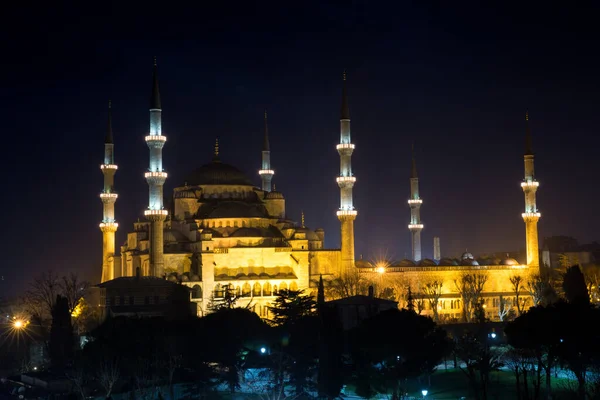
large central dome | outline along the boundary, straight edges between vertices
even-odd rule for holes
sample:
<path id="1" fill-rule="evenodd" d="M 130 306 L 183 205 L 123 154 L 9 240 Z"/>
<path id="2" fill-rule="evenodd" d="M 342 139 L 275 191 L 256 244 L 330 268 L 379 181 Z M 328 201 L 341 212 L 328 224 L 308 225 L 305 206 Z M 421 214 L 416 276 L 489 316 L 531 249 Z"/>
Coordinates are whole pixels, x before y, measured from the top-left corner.
<path id="1" fill-rule="evenodd" d="M 192 186 L 201 185 L 244 185 L 253 186 L 252 183 L 244 173 L 234 166 L 216 160 L 198 168 L 189 175 L 186 181 L 188 185 Z"/>

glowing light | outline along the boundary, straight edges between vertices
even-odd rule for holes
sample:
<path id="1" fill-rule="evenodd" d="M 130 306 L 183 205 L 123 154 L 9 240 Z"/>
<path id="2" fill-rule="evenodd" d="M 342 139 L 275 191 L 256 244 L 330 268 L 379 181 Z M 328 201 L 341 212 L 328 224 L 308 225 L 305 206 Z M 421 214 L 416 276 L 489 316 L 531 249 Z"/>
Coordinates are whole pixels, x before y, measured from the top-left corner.
<path id="1" fill-rule="evenodd" d="M 531 212 L 527 213 L 522 213 L 522 217 L 525 218 L 533 218 L 531 217 L 539 218 L 541 217 L 541 213 L 537 212 Z"/>
<path id="2" fill-rule="evenodd" d="M 84 304 L 82 299 L 80 299 L 77 303 L 77 304 L 71 313 L 71 317 L 75 318 L 79 317 L 82 313 L 84 308 Z"/>
<path id="3" fill-rule="evenodd" d="M 521 187 L 537 187 L 539 186 L 539 182 L 537 181 L 526 181 L 528 182 L 523 182 L 521 183 Z"/>
<path id="4" fill-rule="evenodd" d="M 99 226 L 101 228 L 113 228 L 116 230 L 118 227 L 118 223 L 114 222 L 102 222 L 104 223 L 100 223 Z"/>
<path id="5" fill-rule="evenodd" d="M 168 215 L 168 210 L 157 210 L 149 209 L 151 210 L 146 210 L 144 211 L 144 215 L 148 216 L 149 215 Z"/>
<path id="6" fill-rule="evenodd" d="M 166 136 L 158 135 L 149 135 L 145 137 L 145 141 L 147 142 L 152 141 L 166 142 Z"/>
<path id="7" fill-rule="evenodd" d="M 342 176 L 336 178 L 336 182 L 340 183 L 341 182 L 356 182 L 356 177 L 350 176 Z"/>
<path id="8" fill-rule="evenodd" d="M 408 199 L 408 204 L 422 204 L 423 202 L 423 200 L 421 199 L 410 199 L 409 201 Z"/>
<path id="9" fill-rule="evenodd" d="M 336 147 L 337 150 L 344 149 L 355 149 L 355 145 L 353 144 L 338 144 Z"/>
<path id="10" fill-rule="evenodd" d="M 424 227 L 424 225 L 422 224 L 409 224 L 408 227 L 410 229 L 423 229 Z"/>
<path id="11" fill-rule="evenodd" d="M 492 339 L 495 339 L 497 335 L 495 334 L 497 333 L 491 333 L 490 336 Z"/>
<path id="12" fill-rule="evenodd" d="M 168 178 L 167 177 L 167 173 L 165 172 L 147 172 L 144 174 L 145 178 L 154 177 Z"/>
<path id="13" fill-rule="evenodd" d="M 103 164 L 99 166 L 101 167 L 99 168 L 104 169 L 112 169 L 117 170 L 118 168 L 118 166 L 113 164 Z"/>
<path id="14" fill-rule="evenodd" d="M 101 199 L 114 199 L 118 198 L 118 194 L 114 193 L 101 193 L 100 196 Z"/>
<path id="15" fill-rule="evenodd" d="M 258 171 L 259 175 L 274 175 L 274 170 L 260 170 Z"/>
<path id="16" fill-rule="evenodd" d="M 376 271 L 377 273 L 382 274 L 386 272 L 386 268 L 383 266 L 378 266 L 376 269 Z"/>
<path id="17" fill-rule="evenodd" d="M 266 349 L 265 347 L 261 347 L 260 350 L 261 354 L 265 354 L 266 353 Z"/>
<path id="18" fill-rule="evenodd" d="M 428 390 L 422 390 L 421 392 L 424 398 L 425 397 L 426 397 L 428 393 Z"/>
<path id="19" fill-rule="evenodd" d="M 357 215 L 357 211 L 355 210 L 338 210 L 336 214 L 338 216 L 355 216 Z"/>
<path id="20" fill-rule="evenodd" d="M 13 324 L 14 328 L 19 329 L 23 328 L 24 326 L 24 322 L 21 320 L 15 320 Z"/>

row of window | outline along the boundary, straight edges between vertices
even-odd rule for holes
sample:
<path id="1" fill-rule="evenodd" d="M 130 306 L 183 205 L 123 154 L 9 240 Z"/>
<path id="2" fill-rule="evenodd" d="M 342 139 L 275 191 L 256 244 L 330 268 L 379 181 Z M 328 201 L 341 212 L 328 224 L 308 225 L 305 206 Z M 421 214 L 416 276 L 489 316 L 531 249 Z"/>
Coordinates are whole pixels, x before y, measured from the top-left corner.
<path id="1" fill-rule="evenodd" d="M 236 296 L 247 297 L 275 296 L 281 290 L 287 290 L 288 286 L 285 282 L 281 282 L 279 286 L 266 282 L 262 285 L 256 281 L 252 286 L 248 283 L 231 289 Z M 214 298 L 223 298 L 230 285 L 226 285 L 216 284 L 214 292 Z M 298 291 L 298 286 L 296 282 L 291 282 L 289 286 L 289 290 Z"/>
<path id="2" fill-rule="evenodd" d="M 129 297 L 121 296 L 111 296 L 108 300 L 108 305 L 113 306 L 120 305 L 118 306 L 131 305 L 136 305 L 136 304 L 140 305 L 140 302 L 136 303 L 134 296 L 127 296 Z M 159 296 L 155 295 L 156 296 L 145 296 L 143 305 L 153 305 L 160 304 L 160 300 Z"/>

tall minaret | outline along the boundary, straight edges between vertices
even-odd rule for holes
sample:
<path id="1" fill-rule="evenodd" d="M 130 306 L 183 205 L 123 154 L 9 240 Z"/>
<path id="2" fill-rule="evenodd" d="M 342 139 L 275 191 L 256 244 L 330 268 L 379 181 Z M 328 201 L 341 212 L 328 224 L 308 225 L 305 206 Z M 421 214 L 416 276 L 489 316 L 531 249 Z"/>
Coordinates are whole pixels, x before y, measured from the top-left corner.
<path id="1" fill-rule="evenodd" d="M 538 232 L 536 227 L 541 215 L 536 206 L 536 192 L 540 183 L 535 179 L 534 166 L 534 155 L 532 149 L 532 143 L 531 134 L 529 126 L 529 121 L 528 112 L 526 112 L 526 135 L 524 161 L 524 168 L 525 172 L 523 181 L 521 184 L 525 197 L 525 211 L 522 215 L 526 228 L 526 241 L 527 265 L 531 267 L 539 267 Z"/>
<path id="2" fill-rule="evenodd" d="M 114 279 L 115 234 L 118 228 L 118 225 L 115 220 L 114 205 L 118 196 L 114 191 L 114 176 L 118 167 L 114 161 L 114 148 L 112 126 L 111 103 L 109 100 L 108 107 L 108 121 L 106 134 L 104 142 L 104 161 L 100 167 L 104 177 L 104 188 L 100 195 L 103 205 L 103 218 L 100 227 L 103 235 L 102 270 L 101 282 L 103 282 Z"/>
<path id="3" fill-rule="evenodd" d="M 262 181 L 262 190 L 267 192 L 271 192 L 271 183 L 274 172 L 271 168 L 270 157 L 270 149 L 268 133 L 267 112 L 265 109 L 264 116 L 264 134 L 262 154 L 262 169 L 258 171 Z"/>
<path id="4" fill-rule="evenodd" d="M 411 191 L 410 198 L 408 201 L 411 211 L 410 223 L 408 227 L 411 233 L 412 255 L 412 259 L 415 261 L 420 261 L 422 257 L 421 252 L 421 232 L 424 226 L 421 222 L 420 213 L 420 208 L 422 204 L 422 200 L 419 195 L 419 184 L 414 153 L 414 143 L 412 149 L 412 164 L 410 182 L 410 187 Z"/>
<path id="5" fill-rule="evenodd" d="M 162 149 L 166 141 L 166 136 L 162 136 L 161 121 L 161 114 L 162 110 L 161 105 L 158 82 L 156 56 L 154 59 L 153 82 L 152 94 L 150 102 L 150 133 L 144 138 L 150 150 L 149 167 L 148 172 L 145 173 L 145 177 L 149 186 L 149 205 L 144 214 L 151 223 L 150 230 L 150 268 L 149 275 L 162 277 L 164 273 L 163 246 L 163 222 L 166 218 L 168 212 L 163 206 L 163 186 L 168 174 L 163 170 L 162 159 Z"/>
<path id="6" fill-rule="evenodd" d="M 340 157 L 340 175 L 336 178 L 340 191 L 340 208 L 337 212 L 337 216 L 341 223 L 341 249 L 342 273 L 347 273 L 352 271 L 355 265 L 354 252 L 354 221 L 357 215 L 357 212 L 353 205 L 353 199 L 352 190 L 356 179 L 352 172 L 351 157 L 356 145 L 351 143 L 350 126 L 350 119 L 347 95 L 346 76 L 345 70 L 343 76 L 343 86 L 340 125 L 340 143 L 336 147 Z"/>

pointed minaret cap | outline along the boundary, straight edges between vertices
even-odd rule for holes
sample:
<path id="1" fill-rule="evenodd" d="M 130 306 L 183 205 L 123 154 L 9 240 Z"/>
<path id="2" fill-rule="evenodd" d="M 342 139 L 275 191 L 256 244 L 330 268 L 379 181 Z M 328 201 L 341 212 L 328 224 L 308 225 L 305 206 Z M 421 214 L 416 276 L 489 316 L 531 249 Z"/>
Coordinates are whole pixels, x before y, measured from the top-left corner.
<path id="1" fill-rule="evenodd" d="M 265 108 L 264 115 L 264 131 L 263 146 L 263 150 L 261 151 L 270 151 L 269 139 L 268 134 L 268 124 L 267 115 L 267 111 Z"/>
<path id="2" fill-rule="evenodd" d="M 213 160 L 214 162 L 218 162 L 220 161 L 219 156 L 219 142 L 218 138 L 215 139 L 214 152 Z"/>
<path id="3" fill-rule="evenodd" d="M 529 118 L 528 111 L 527 109 L 525 118 L 526 122 L 526 127 L 525 148 L 525 155 L 533 155 L 532 146 L 532 140 L 531 133 L 529 125 Z"/>
<path id="4" fill-rule="evenodd" d="M 153 83 L 152 94 L 150 102 L 150 109 L 155 109 L 162 110 L 159 90 L 156 55 L 154 58 L 153 71 Z"/>
<path id="5" fill-rule="evenodd" d="M 111 99 L 108 102 L 108 110 L 107 129 L 105 139 L 105 144 L 113 144 L 112 120 L 112 118 Z"/>
<path id="6" fill-rule="evenodd" d="M 340 119 L 345 120 L 349 120 L 350 118 L 348 102 L 347 95 L 347 87 L 346 83 L 347 77 L 346 70 L 344 70 L 343 75 L 343 86 L 342 97 L 341 114 Z"/>
<path id="7" fill-rule="evenodd" d="M 301 227 L 304 228 L 305 228 L 305 216 L 303 211 L 301 211 Z"/>
<path id="8" fill-rule="evenodd" d="M 416 164 L 414 148 L 414 143 L 413 141 L 411 149 L 412 157 L 412 163 L 411 174 L 411 178 L 418 178 Z"/>

